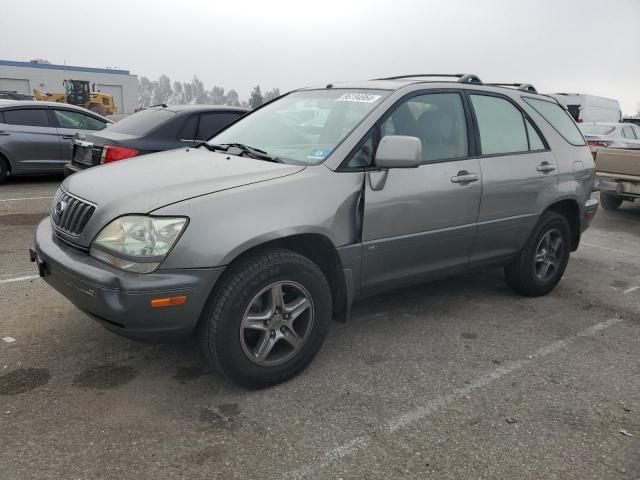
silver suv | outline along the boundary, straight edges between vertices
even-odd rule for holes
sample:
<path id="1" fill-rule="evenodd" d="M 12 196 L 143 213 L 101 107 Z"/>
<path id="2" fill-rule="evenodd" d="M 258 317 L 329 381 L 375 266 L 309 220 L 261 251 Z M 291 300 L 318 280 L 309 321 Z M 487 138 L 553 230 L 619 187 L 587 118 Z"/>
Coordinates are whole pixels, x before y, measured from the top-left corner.
<path id="1" fill-rule="evenodd" d="M 268 103 L 200 145 L 93 168 L 66 179 L 53 200 L 51 216 L 38 224 L 32 257 L 46 281 L 106 328 L 125 336 L 143 340 L 197 334 L 206 358 L 228 378 L 248 387 L 265 387 L 293 377 L 311 361 L 324 341 L 331 319 L 346 321 L 353 301 L 381 291 L 461 273 L 477 267 L 504 266 L 507 283 L 524 295 L 544 295 L 556 286 L 599 204 L 590 198 L 594 174 L 592 155 L 575 123 L 553 98 L 537 94 L 530 85 L 495 86 L 481 83 L 475 75 L 417 75 L 300 89 Z"/>

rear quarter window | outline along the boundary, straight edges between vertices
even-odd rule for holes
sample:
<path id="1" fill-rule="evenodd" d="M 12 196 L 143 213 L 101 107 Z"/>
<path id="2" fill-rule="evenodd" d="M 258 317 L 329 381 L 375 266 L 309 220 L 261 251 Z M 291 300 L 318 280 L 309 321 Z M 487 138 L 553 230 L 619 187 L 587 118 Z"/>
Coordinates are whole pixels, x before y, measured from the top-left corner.
<path id="1" fill-rule="evenodd" d="M 582 135 L 575 122 L 564 108 L 555 102 L 527 97 L 523 97 L 523 100 L 539 114 L 569 143 L 576 146 L 582 146 L 586 144 Z"/>
<path id="2" fill-rule="evenodd" d="M 603 135 L 607 135 L 611 133 L 616 129 L 612 126 L 600 125 L 580 125 L 580 129 L 584 134 Z"/>
<path id="3" fill-rule="evenodd" d="M 162 108 L 151 108 L 131 115 L 117 122 L 109 127 L 110 131 L 138 136 L 143 136 L 150 132 L 157 127 L 167 122 L 175 116 L 175 112 Z"/>

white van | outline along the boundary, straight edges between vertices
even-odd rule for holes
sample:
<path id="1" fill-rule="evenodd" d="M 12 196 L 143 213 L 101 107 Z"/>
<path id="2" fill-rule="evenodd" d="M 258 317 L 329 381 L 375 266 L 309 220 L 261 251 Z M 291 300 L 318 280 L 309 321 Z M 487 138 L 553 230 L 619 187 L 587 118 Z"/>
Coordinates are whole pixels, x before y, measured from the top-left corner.
<path id="1" fill-rule="evenodd" d="M 570 93 L 557 93 L 551 95 L 558 100 L 559 103 L 565 107 L 577 123 L 588 122 L 620 122 L 622 118 L 622 113 L 618 100 L 586 94 Z"/>

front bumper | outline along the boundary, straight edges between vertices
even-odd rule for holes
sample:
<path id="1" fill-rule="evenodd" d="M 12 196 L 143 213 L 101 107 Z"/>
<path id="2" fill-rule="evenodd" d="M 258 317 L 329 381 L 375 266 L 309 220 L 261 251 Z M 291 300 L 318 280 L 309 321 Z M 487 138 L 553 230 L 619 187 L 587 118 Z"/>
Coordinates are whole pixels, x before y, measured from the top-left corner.
<path id="1" fill-rule="evenodd" d="M 110 330 L 129 338 L 146 341 L 172 340 L 177 337 L 189 335 L 195 328 L 212 288 L 225 267 L 212 268 L 159 270 L 150 274 L 137 274 L 116 269 L 63 242 L 56 237 L 49 218 L 45 218 L 37 227 L 35 237 L 35 248 L 31 252 L 32 261 L 36 261 L 40 274 L 46 282 L 66 297 L 78 308 Z M 183 296 L 187 297 L 186 303 L 176 306 L 156 308 L 151 306 L 151 299 Z"/>

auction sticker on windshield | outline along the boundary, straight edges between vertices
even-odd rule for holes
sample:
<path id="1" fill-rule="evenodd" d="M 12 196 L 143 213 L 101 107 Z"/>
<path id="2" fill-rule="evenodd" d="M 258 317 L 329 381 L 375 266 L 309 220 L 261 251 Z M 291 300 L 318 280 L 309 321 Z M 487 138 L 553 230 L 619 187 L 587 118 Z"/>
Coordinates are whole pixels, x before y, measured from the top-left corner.
<path id="1" fill-rule="evenodd" d="M 307 158 L 311 160 L 323 160 L 327 157 L 330 152 L 330 150 L 324 149 L 313 149 L 310 153 Z"/>
<path id="2" fill-rule="evenodd" d="M 364 93 L 346 93 L 335 100 L 338 102 L 350 102 L 369 103 L 373 103 L 380 99 L 381 95 L 370 94 Z"/>

